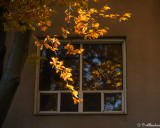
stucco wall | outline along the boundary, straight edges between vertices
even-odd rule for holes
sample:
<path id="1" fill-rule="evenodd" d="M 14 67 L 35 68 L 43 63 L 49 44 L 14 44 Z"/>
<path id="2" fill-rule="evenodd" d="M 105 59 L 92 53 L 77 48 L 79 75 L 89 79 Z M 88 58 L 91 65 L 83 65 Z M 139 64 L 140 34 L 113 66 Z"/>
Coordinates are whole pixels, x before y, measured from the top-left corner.
<path id="1" fill-rule="evenodd" d="M 111 29 L 107 36 L 126 36 L 127 46 L 127 99 L 128 115 L 102 115 L 80 116 L 33 116 L 34 99 L 35 75 L 35 67 L 29 64 L 25 64 L 20 85 L 15 96 L 7 117 L 3 128 L 69 128 L 111 128 L 136 128 L 138 123 L 145 123 L 160 124 L 160 110 L 159 112 L 160 104 L 160 38 L 159 40 L 160 33 L 160 0 L 110 0 L 106 3 L 112 8 L 119 13 L 126 12 L 132 12 L 132 17 L 129 21 L 120 23 L 116 21 L 112 20 L 106 21 L 101 24 L 108 25 Z M 60 36 L 60 27 L 64 25 L 62 19 L 64 15 L 59 11 L 57 15 L 53 19 L 53 26 L 46 32 L 34 33 L 38 36 L 45 36 L 48 32 L 51 36 L 58 33 Z M 37 48 L 31 43 L 30 49 L 30 53 L 35 52 Z M 103 5 L 98 5 L 99 7 Z"/>

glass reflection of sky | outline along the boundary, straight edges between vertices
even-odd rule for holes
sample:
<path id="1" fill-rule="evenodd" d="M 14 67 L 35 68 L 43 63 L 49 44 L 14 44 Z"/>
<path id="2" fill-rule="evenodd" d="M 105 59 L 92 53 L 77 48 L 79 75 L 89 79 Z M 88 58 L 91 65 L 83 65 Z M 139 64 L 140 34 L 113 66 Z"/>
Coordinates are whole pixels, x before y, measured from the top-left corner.
<path id="1" fill-rule="evenodd" d="M 114 93 L 110 94 L 104 94 L 104 111 L 119 111 L 123 108 L 121 108 L 122 104 L 122 95 L 119 93 L 112 94 Z"/>
<path id="2" fill-rule="evenodd" d="M 55 83 L 51 84 L 52 89 L 55 90 L 56 89 L 56 85 L 54 84 Z"/>
<path id="3" fill-rule="evenodd" d="M 119 72 L 121 71 L 120 68 L 115 68 L 114 71 Z"/>
<path id="4" fill-rule="evenodd" d="M 46 57 L 47 53 L 46 55 L 46 47 L 43 51 L 42 49 L 42 57 Z"/>
<path id="5" fill-rule="evenodd" d="M 87 65 L 88 68 L 84 68 L 84 71 L 88 72 L 84 74 L 84 76 L 86 79 L 87 80 L 92 80 L 92 78 L 88 77 L 92 74 L 89 72 L 89 67 L 91 66 Z"/>
<path id="6" fill-rule="evenodd" d="M 94 58 L 93 61 L 94 63 L 98 64 L 102 64 L 102 63 L 98 58 Z"/>
<path id="7" fill-rule="evenodd" d="M 83 70 L 87 72 L 84 74 L 84 78 L 85 77 L 87 81 L 88 81 L 93 79 L 88 77 L 92 75 L 92 72 L 89 72 L 89 70 L 91 66 L 91 64 L 87 63 L 84 68 Z M 93 58 L 92 61 L 95 65 L 100 64 L 102 64 L 101 60 L 98 59 L 100 58 Z M 101 83 L 101 78 L 100 81 Z M 85 59 L 85 56 L 84 57 Z M 85 85 L 85 84 L 84 83 L 84 85 Z"/>
<path id="8" fill-rule="evenodd" d="M 98 90 L 119 89 L 111 85 L 116 85 L 116 83 L 120 83 L 122 81 L 120 81 L 122 77 L 121 75 L 116 75 L 118 72 L 122 72 L 122 68 L 115 65 L 121 65 L 122 60 L 122 56 L 121 45 L 114 45 L 102 44 L 98 44 L 90 45 L 88 44 L 83 46 L 85 50 L 83 54 L 83 87 L 84 91 L 86 89 L 94 90 L 96 89 Z M 115 67 L 112 70 L 111 66 Z M 119 87 L 122 88 L 122 87 L 123 86 Z"/>

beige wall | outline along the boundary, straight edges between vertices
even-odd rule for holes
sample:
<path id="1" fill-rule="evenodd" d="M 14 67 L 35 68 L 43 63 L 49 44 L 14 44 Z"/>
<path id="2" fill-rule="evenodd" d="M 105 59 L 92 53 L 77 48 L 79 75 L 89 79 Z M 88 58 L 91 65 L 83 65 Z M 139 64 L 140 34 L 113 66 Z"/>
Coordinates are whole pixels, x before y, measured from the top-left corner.
<path id="1" fill-rule="evenodd" d="M 160 0 L 108 0 L 108 5 L 120 12 L 132 12 L 132 17 L 129 21 L 120 23 L 116 21 L 111 20 L 103 22 L 104 25 L 108 25 L 111 29 L 107 36 L 127 36 L 127 87 L 128 114 L 129 115 L 109 115 L 75 116 L 33 116 L 34 98 L 35 74 L 35 67 L 29 64 L 25 65 L 22 76 L 21 84 L 19 87 L 15 96 L 3 128 L 70 128 L 112 128 L 136 128 L 138 123 L 145 123 L 160 124 L 160 109 L 160 51 Z M 53 22 L 54 26 L 51 27 L 47 32 L 48 34 L 53 35 L 58 33 L 60 36 L 60 27 L 64 25 L 64 22 L 62 21 L 63 15 L 59 11 L 58 15 L 54 17 Z M 30 52 L 36 51 L 36 47 L 32 43 L 30 47 Z M 44 36 L 47 34 L 42 32 L 40 33 L 36 33 L 37 36 Z"/>

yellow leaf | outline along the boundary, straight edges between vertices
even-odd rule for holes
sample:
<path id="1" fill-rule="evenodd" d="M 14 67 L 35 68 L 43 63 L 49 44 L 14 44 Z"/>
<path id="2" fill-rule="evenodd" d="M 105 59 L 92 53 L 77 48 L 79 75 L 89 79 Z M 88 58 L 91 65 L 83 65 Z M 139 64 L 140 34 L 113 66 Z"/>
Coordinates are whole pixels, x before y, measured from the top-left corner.
<path id="1" fill-rule="evenodd" d="M 74 90 L 72 93 L 77 99 L 78 97 L 78 92 Z"/>
<path id="2" fill-rule="evenodd" d="M 57 74 L 59 71 L 59 69 L 57 69 L 56 72 Z"/>
<path id="3" fill-rule="evenodd" d="M 77 2 L 75 2 L 71 5 L 74 6 L 79 6 L 81 5 Z"/>
<path id="4" fill-rule="evenodd" d="M 47 37 L 46 36 L 45 40 L 49 39 L 47 40 L 51 40 L 50 36 L 48 34 Z"/>
<path id="5" fill-rule="evenodd" d="M 86 35 L 85 34 L 84 39 L 87 39 L 88 35 Z"/>
<path id="6" fill-rule="evenodd" d="M 43 26 L 40 28 L 42 31 L 46 31 L 47 27 Z"/>
<path id="7" fill-rule="evenodd" d="M 112 9 L 106 5 L 106 6 L 103 7 L 104 10 L 107 10 Z"/>
<path id="8" fill-rule="evenodd" d="M 118 82 L 117 84 L 116 82 L 116 87 L 118 87 L 122 85 L 122 83 Z"/>
<path id="9" fill-rule="evenodd" d="M 64 34 L 62 34 L 63 38 L 66 39 L 68 37 Z"/>
<path id="10" fill-rule="evenodd" d="M 98 15 L 103 16 L 105 15 L 101 13 Z"/>
<path id="11" fill-rule="evenodd" d="M 103 32 L 99 32 L 100 35 L 103 36 Z"/>
<path id="12" fill-rule="evenodd" d="M 46 22 L 47 26 L 51 26 L 51 22 L 53 22 L 49 20 L 47 21 Z"/>
<path id="13" fill-rule="evenodd" d="M 30 24 L 29 23 L 29 27 L 31 30 L 35 30 L 35 27 Z"/>
<path id="14" fill-rule="evenodd" d="M 62 26 L 61 28 L 61 29 L 64 34 L 65 30 Z"/>
<path id="15" fill-rule="evenodd" d="M 71 85 L 67 85 L 68 88 L 72 90 L 74 90 L 74 87 Z"/>
<path id="16" fill-rule="evenodd" d="M 80 49 L 80 52 L 83 52 L 84 50 L 85 49 Z"/>
<path id="17" fill-rule="evenodd" d="M 94 23 L 96 24 L 92 24 L 92 27 L 98 28 L 99 27 L 99 23 Z"/>
<path id="18" fill-rule="evenodd" d="M 116 18 L 120 16 L 121 15 L 115 14 L 110 14 L 110 16 L 108 17 L 112 18 L 116 19 Z"/>
<path id="19" fill-rule="evenodd" d="M 124 21 L 129 19 L 126 19 L 128 18 L 123 17 L 122 17 L 119 19 L 120 23 L 123 19 Z"/>
<path id="20" fill-rule="evenodd" d="M 68 10 L 69 9 L 65 10 L 65 12 L 68 16 Z"/>
<path id="21" fill-rule="evenodd" d="M 106 15 L 103 17 L 110 17 L 110 15 Z"/>
<path id="22" fill-rule="evenodd" d="M 122 16 L 126 16 L 130 18 L 131 17 L 131 13 L 126 13 Z"/>
<path id="23" fill-rule="evenodd" d="M 40 22 L 39 21 L 38 26 L 42 26 L 42 22 Z"/>
<path id="24" fill-rule="evenodd" d="M 101 32 L 106 33 L 108 32 L 104 29 L 101 29 Z"/>
<path id="25" fill-rule="evenodd" d="M 72 78 L 68 78 L 69 81 L 73 81 L 73 79 Z"/>
<path id="26" fill-rule="evenodd" d="M 105 12 L 105 10 L 100 10 L 100 12 Z"/>
<path id="27" fill-rule="evenodd" d="M 90 28 L 89 33 L 93 33 L 93 29 L 91 29 Z"/>
<path id="28" fill-rule="evenodd" d="M 120 75 L 121 73 L 122 72 L 118 72 L 117 75 Z"/>
<path id="29" fill-rule="evenodd" d="M 69 34 L 70 34 L 70 32 L 66 30 L 66 33 Z"/>
<path id="30" fill-rule="evenodd" d="M 100 2 L 100 0 L 94 0 L 94 2 Z"/>
<path id="31" fill-rule="evenodd" d="M 72 70 L 71 68 L 66 68 L 65 70 L 69 72 L 73 71 Z"/>
<path id="32" fill-rule="evenodd" d="M 89 13 L 93 14 L 94 13 L 98 13 L 98 11 L 96 9 L 92 8 L 89 10 Z"/>
<path id="33" fill-rule="evenodd" d="M 111 81 L 109 80 L 106 81 L 109 83 L 111 83 Z"/>
<path id="34" fill-rule="evenodd" d="M 47 44 L 45 44 L 45 47 L 48 49 L 50 46 Z"/>
<path id="35" fill-rule="evenodd" d="M 109 30 L 109 27 L 105 27 L 105 29 Z"/>

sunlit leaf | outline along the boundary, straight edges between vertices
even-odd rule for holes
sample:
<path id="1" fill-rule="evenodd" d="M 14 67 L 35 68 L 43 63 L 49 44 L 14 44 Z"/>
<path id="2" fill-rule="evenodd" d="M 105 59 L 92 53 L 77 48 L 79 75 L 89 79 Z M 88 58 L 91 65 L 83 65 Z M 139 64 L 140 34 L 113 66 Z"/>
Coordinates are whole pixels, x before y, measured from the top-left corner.
<path id="1" fill-rule="evenodd" d="M 106 5 L 102 8 L 105 10 L 107 10 L 112 9 Z"/>

